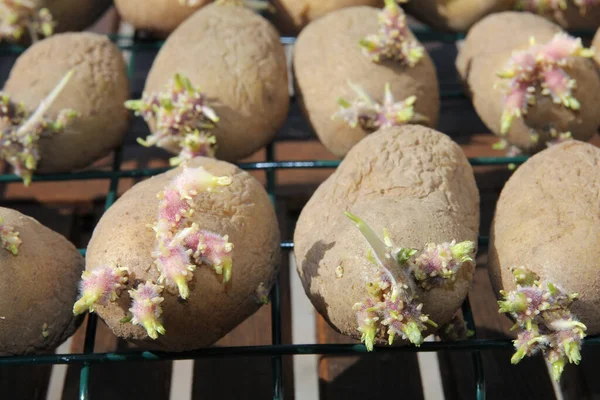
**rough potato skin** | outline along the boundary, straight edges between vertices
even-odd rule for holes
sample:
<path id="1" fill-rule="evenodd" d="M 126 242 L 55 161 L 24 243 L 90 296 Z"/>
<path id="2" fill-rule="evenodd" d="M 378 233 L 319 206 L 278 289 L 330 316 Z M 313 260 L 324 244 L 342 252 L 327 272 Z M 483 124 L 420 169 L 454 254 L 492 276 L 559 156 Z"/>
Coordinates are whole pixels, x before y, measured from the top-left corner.
<path id="1" fill-rule="evenodd" d="M 344 213 L 348 211 L 362 218 L 379 234 L 386 228 L 397 246 L 421 248 L 428 242 L 476 240 L 479 227 L 479 196 L 472 169 L 462 151 L 449 137 L 426 127 L 407 125 L 378 131 L 363 140 L 351 150 L 333 175 L 319 187 L 301 213 L 294 236 L 297 267 L 306 292 L 318 312 L 326 318 L 333 327 L 345 335 L 360 338 L 353 305 L 367 298 L 366 279 L 375 269 L 367 260 L 368 244 Z M 424 304 L 424 311 L 440 326 L 449 322 L 467 294 L 474 270 L 464 268 L 454 285 L 449 288 L 439 288 L 428 291 L 420 291 L 419 298 Z M 335 271 L 341 264 L 344 276 L 338 278 Z"/>
<path id="2" fill-rule="evenodd" d="M 87 166 L 120 144 L 127 129 L 130 115 L 123 105 L 129 95 L 129 86 L 124 61 L 118 48 L 104 35 L 83 32 L 58 34 L 34 44 L 19 57 L 11 71 L 4 89 L 14 100 L 23 102 L 27 107 L 33 110 L 45 96 L 47 96 L 69 70 L 74 68 L 75 73 L 48 112 L 49 117 L 55 117 L 60 109 L 69 108 L 78 112 L 79 116 L 71 122 L 63 133 L 40 139 L 40 163 L 37 172 L 44 173 L 68 172 Z"/>
<path id="3" fill-rule="evenodd" d="M 0 355 L 19 355 L 50 351 L 56 348 L 75 332 L 82 319 L 74 317 L 72 311 L 73 304 L 77 298 L 78 284 L 84 265 L 84 260 L 73 245 L 61 235 L 44 226 L 37 221 L 14 210 L 0 207 L 0 217 L 4 218 L 5 223 L 14 227 L 22 241 L 16 256 L 2 248 L 0 252 L 0 268 L 2 272 L 0 283 L 0 324 Z M 42 334 L 44 324 L 48 325 L 47 330 L 48 335 L 45 339 Z"/>
<path id="4" fill-rule="evenodd" d="M 499 290 L 514 290 L 515 286 L 510 268 L 524 266 L 538 274 L 543 282 L 552 282 L 570 293 L 578 292 L 580 296 L 570 309 L 588 328 L 587 335 L 600 334 L 600 321 L 598 317 L 600 277 L 598 263 L 600 256 L 598 241 L 600 237 L 600 205 L 597 200 L 600 187 L 600 149 L 590 144 L 577 141 L 570 141 L 550 148 L 534 156 L 516 170 L 503 189 L 498 202 L 490 234 L 489 257 L 488 268 L 495 293 L 499 297 Z"/>
<path id="5" fill-rule="evenodd" d="M 182 22 L 200 8 L 213 1 L 211 0 L 201 0 L 198 5 L 190 6 L 180 4 L 179 0 L 115 0 L 115 5 L 121 17 L 126 21 L 130 23 L 137 29 L 151 31 L 161 36 L 165 37 L 178 27 Z"/>
<path id="6" fill-rule="evenodd" d="M 487 15 L 492 13 L 509 10 L 514 7 L 515 0 L 454 0 L 450 1 L 446 0 L 411 0 L 402 6 L 408 13 L 438 30 L 457 32 L 465 32 L 475 23 Z"/>
<path id="7" fill-rule="evenodd" d="M 167 40 L 155 59 L 146 82 L 145 92 L 162 91 L 177 72 L 187 77 L 208 96 L 220 120 L 217 128 L 212 130 L 217 139 L 217 158 L 228 161 L 236 161 L 253 153 L 269 143 L 286 119 L 289 107 L 289 93 L 286 58 L 278 33 L 268 21 L 248 8 L 239 6 L 211 4 L 196 13 L 177 28 Z"/>
<path id="8" fill-rule="evenodd" d="M 338 9 L 356 6 L 371 6 L 381 8 L 384 4 L 383 0 L 330 0 L 326 1 L 318 0 L 273 0 L 272 3 L 275 8 L 275 13 L 271 14 L 271 19 L 279 31 L 284 35 L 296 35 L 307 25 L 312 21 Z"/>
<path id="9" fill-rule="evenodd" d="M 55 32 L 79 31 L 91 26 L 112 4 L 112 0 L 32 0 L 41 8 L 48 8 L 57 24 L 55 28 Z"/>
<path id="10" fill-rule="evenodd" d="M 179 300 L 177 295 L 163 290 L 163 320 L 166 334 L 155 340 L 150 339 L 142 327 L 120 322 L 132 305 L 128 292 L 122 292 L 117 302 L 97 307 L 97 312 L 117 336 L 140 344 L 144 347 L 173 351 L 191 350 L 212 344 L 256 311 L 261 305 L 256 299 L 256 290 L 262 281 L 268 290 L 275 280 L 280 259 L 279 246 L 280 235 L 274 210 L 265 191 L 255 178 L 231 164 L 207 158 L 198 158 L 192 161 L 191 166 L 203 166 L 210 174 L 232 176 L 234 183 L 211 193 L 201 193 L 195 199 L 196 211 L 191 219 L 201 227 L 223 235 L 228 233 L 230 242 L 234 243 L 232 279 L 225 287 L 222 282 L 222 276 L 216 275 L 210 266 L 197 266 L 190 284 L 190 297 L 185 301 Z M 178 168 L 139 183 L 125 193 L 105 214 L 98 223 L 90 242 L 86 258 L 86 270 L 92 270 L 100 266 L 115 263 L 130 270 L 128 290 L 149 279 L 156 280 L 160 276 L 151 256 L 155 242 L 154 232 L 148 226 L 156 221 L 158 206 L 157 195 L 181 169 Z"/>
<path id="11" fill-rule="evenodd" d="M 439 116 L 439 94 L 435 66 L 427 53 L 414 68 L 405 67 L 396 62 L 387 61 L 380 64 L 373 63 L 370 58 L 362 54 L 359 44 L 359 40 L 378 31 L 378 9 L 371 7 L 352 7 L 333 12 L 313 22 L 301 32 L 295 46 L 293 62 L 298 99 L 305 115 L 323 144 L 336 156 L 342 157 L 368 133 L 360 127 L 352 128 L 344 121 L 340 119 L 332 120 L 332 115 L 339 110 L 337 99 L 342 97 L 350 101 L 357 97 L 348 84 L 348 80 L 360 86 L 378 102 L 382 103 L 386 83 L 390 83 L 392 92 L 398 102 L 413 95 L 417 97 L 415 111 L 429 118 L 428 126 L 436 127 Z"/>
<path id="12" fill-rule="evenodd" d="M 474 26 L 469 32 L 457 59 L 457 68 L 471 95 L 474 106 L 479 116 L 492 132 L 499 134 L 504 97 L 502 91 L 494 86 L 504 81 L 495 75 L 503 70 L 513 51 L 524 50 L 529 47 L 529 37 L 534 36 L 538 44 L 548 42 L 557 33 L 562 31 L 559 26 L 533 14 L 517 12 L 504 12 L 488 16 Z M 550 137 L 549 128 L 553 127 L 559 132 L 571 132 L 573 138 L 586 141 L 592 137 L 600 126 L 600 115 L 597 111 L 600 104 L 600 79 L 592 61 L 577 57 L 567 71 L 577 82 L 577 86 L 573 91 L 574 96 L 581 104 L 581 110 L 574 112 L 561 105 L 554 104 L 550 96 L 537 95 L 535 105 L 529 107 L 528 112 L 524 118 L 515 119 L 506 137 L 507 141 L 527 153 L 533 153 L 544 149 Z M 530 129 L 535 129 L 540 135 L 540 140 L 536 143 L 531 140 Z"/>

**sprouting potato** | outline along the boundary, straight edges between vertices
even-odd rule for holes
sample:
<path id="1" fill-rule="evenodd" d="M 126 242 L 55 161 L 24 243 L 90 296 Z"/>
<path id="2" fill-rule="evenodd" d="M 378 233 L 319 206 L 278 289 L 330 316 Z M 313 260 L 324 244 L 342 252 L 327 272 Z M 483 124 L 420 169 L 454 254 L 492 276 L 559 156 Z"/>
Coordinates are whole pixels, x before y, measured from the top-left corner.
<path id="1" fill-rule="evenodd" d="M 77 298 L 77 283 L 84 266 L 84 259 L 70 242 L 61 235 L 44 226 L 34 219 L 9 208 L 0 208 L 0 268 L 2 272 L 0 283 L 0 355 L 21 355 L 54 350 L 76 331 L 82 319 L 73 316 L 71 309 L 73 301 Z"/>
<path id="2" fill-rule="evenodd" d="M 423 126 L 406 125 L 383 129 L 366 137 L 351 150 L 333 175 L 319 187 L 301 213 L 294 236 L 295 252 L 298 271 L 306 292 L 318 312 L 339 332 L 363 341 L 370 350 L 376 344 L 411 342 L 418 346 L 426 335 L 451 322 L 466 296 L 471 285 L 479 224 L 479 196 L 472 169 L 459 146 L 445 135 Z"/>
<path id="3" fill-rule="evenodd" d="M 129 190 L 104 214 L 94 231 L 86 256 L 86 271 L 82 278 L 81 295 L 73 307 L 75 315 L 94 310 L 117 336 L 149 348 L 176 351 L 189 350 L 211 345 L 256 311 L 265 301 L 277 274 L 279 259 L 279 231 L 273 207 L 262 185 L 249 174 L 226 162 L 200 157 L 185 165 L 137 184 Z"/>

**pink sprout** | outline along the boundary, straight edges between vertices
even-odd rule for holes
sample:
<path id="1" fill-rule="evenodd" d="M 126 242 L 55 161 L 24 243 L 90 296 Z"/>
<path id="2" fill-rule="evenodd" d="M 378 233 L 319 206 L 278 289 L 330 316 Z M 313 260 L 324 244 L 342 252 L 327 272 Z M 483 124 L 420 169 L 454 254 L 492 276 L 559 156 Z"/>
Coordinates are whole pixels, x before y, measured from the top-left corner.
<path id="1" fill-rule="evenodd" d="M 88 310 L 92 313 L 96 305 L 107 305 L 108 303 L 117 299 L 120 291 L 125 288 L 125 284 L 128 279 L 128 271 L 126 268 L 114 266 L 102 266 L 93 270 L 83 272 L 80 287 L 81 296 L 78 301 L 74 304 L 73 311 L 76 316 Z"/>
<path id="2" fill-rule="evenodd" d="M 4 218 L 0 216 L 0 242 L 3 248 L 7 250 L 11 253 L 16 256 L 18 253 L 18 249 L 22 242 L 22 241 L 19 237 L 19 232 L 17 232 L 13 226 L 4 223 Z"/>
<path id="3" fill-rule="evenodd" d="M 145 328 L 149 336 L 153 339 L 157 339 L 159 334 L 165 335 L 165 330 L 160 320 L 162 312 L 161 303 L 165 300 L 161 295 L 163 288 L 149 281 L 140 285 L 134 290 L 129 290 L 130 297 L 132 298 L 132 305 L 129 310 L 132 316 L 131 323 L 135 325 L 139 325 Z"/>

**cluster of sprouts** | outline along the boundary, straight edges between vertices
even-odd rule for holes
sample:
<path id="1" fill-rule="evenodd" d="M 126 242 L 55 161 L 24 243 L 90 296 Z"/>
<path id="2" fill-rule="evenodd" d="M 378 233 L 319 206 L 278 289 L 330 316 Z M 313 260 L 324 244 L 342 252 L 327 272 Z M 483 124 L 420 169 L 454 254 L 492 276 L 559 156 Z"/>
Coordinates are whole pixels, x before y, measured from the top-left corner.
<path id="1" fill-rule="evenodd" d="M 175 177 L 159 195 L 157 221 L 151 226 L 155 233 L 155 248 L 152 255 L 156 267 L 161 274 L 157 282 L 149 281 L 139 284 L 128 292 L 132 301 L 130 310 L 131 316 L 127 321 L 145 328 L 149 336 L 155 340 L 159 334 L 165 334 L 165 330 L 161 322 L 162 309 L 161 304 L 164 300 L 163 289 L 176 294 L 183 299 L 187 299 L 190 292 L 189 283 L 197 266 L 204 264 L 210 266 L 218 275 L 222 275 L 224 284 L 231 280 L 233 244 L 229 242 L 228 236 L 202 229 L 189 219 L 195 211 L 194 198 L 200 193 L 213 191 L 219 187 L 230 185 L 233 181 L 229 176 L 218 177 L 211 174 L 202 167 L 192 168 L 184 167 L 183 171 Z M 75 314 L 94 311 L 95 305 L 105 305 L 117 299 L 121 290 L 125 289 L 127 283 L 134 284 L 126 268 L 115 266 L 104 266 L 91 271 L 83 272 L 81 286 L 81 297 L 75 304 L 73 310 Z"/>
<path id="2" fill-rule="evenodd" d="M 506 150 L 506 157 L 514 157 L 524 154 L 523 150 L 516 146 L 512 145 L 504 138 L 500 138 L 498 142 L 493 145 L 493 150 Z M 550 139 L 545 143 L 547 147 L 550 147 L 564 142 L 572 139 L 572 135 L 571 132 L 565 132 L 559 133 L 556 129 L 551 129 L 549 133 L 550 133 Z M 530 139 L 533 144 L 537 144 L 540 140 L 539 135 L 535 130 L 531 129 L 529 133 L 530 135 Z"/>
<path id="3" fill-rule="evenodd" d="M 0 0 L 0 39 L 11 41 L 19 41 L 27 34 L 29 34 L 31 41 L 35 42 L 41 37 L 47 37 L 52 35 L 56 24 L 51 14 L 47 8 L 38 8 L 33 0 Z"/>
<path id="4" fill-rule="evenodd" d="M 503 111 L 501 119 L 501 135 L 506 135 L 510 130 L 513 120 L 527 114 L 529 106 L 535 105 L 537 92 L 541 89 L 541 94 L 552 98 L 553 102 L 572 110 L 580 110 L 580 104 L 573 95 L 573 90 L 576 86 L 576 81 L 569 76 L 565 70 L 570 66 L 574 57 L 592 58 L 595 51 L 583 47 L 580 40 L 563 33 L 558 33 L 547 43 L 542 45 L 536 44 L 534 38 L 530 38 L 530 48 L 526 50 L 514 51 L 504 70 L 497 74 L 502 79 L 505 92 Z"/>
<path id="5" fill-rule="evenodd" d="M 358 85 L 348 82 L 349 86 L 353 89 L 357 96 L 354 100 L 350 101 L 342 98 L 337 99 L 340 108 L 331 118 L 340 118 L 347 122 L 350 127 L 355 128 L 359 126 L 363 129 L 370 132 L 383 128 L 402 125 L 409 123 L 423 122 L 427 121 L 427 117 L 415 112 L 414 105 L 417 100 L 416 96 L 411 96 L 402 101 L 396 101 L 392 93 L 389 83 L 385 85 L 384 99 L 382 105 L 376 101 Z"/>
<path id="6" fill-rule="evenodd" d="M 198 156 L 214 157 L 216 149 L 216 138 L 211 132 L 219 118 L 203 93 L 198 88 L 194 87 L 189 79 L 180 74 L 175 74 L 174 78 L 168 83 L 165 91 L 156 93 L 144 93 L 141 100 L 129 100 L 124 104 L 127 108 L 135 111 L 136 115 L 142 116 L 147 123 L 153 127 L 152 134 L 145 139 L 138 138 L 138 142 L 145 147 L 155 146 L 168 149 L 177 148 L 180 154 L 171 159 L 171 165 L 177 165 Z"/>
<path id="7" fill-rule="evenodd" d="M 569 0 L 519 0 L 517 3 L 517 9 L 536 13 L 544 15 L 552 14 L 556 14 L 566 10 L 569 5 Z M 579 9 L 581 15 L 585 15 L 590 8 L 600 6 L 600 0 L 572 0 L 574 5 Z"/>
<path id="8" fill-rule="evenodd" d="M 509 292 L 501 291 L 503 298 L 499 303 L 499 312 L 509 314 L 515 321 L 514 329 L 521 329 L 514 343 L 516 351 L 511 360 L 512 364 L 517 364 L 526 356 L 530 356 L 541 351 L 551 365 L 553 378 L 558 382 L 567 362 L 578 364 L 581 359 L 580 351 L 582 340 L 585 336 L 586 326 L 577 320 L 570 310 L 570 306 L 578 297 L 577 293 L 569 294 L 557 286 L 549 282 L 541 282 L 538 276 L 524 267 L 511 269 L 517 289 Z"/>
<path id="9" fill-rule="evenodd" d="M 40 160 L 39 142 L 41 138 L 61 133 L 72 119 L 78 115 L 75 111 L 68 109 L 61 110 L 55 119 L 51 119 L 45 115 L 69 81 L 74 71 L 70 70 L 46 98 L 42 100 L 33 113 L 27 110 L 23 104 L 14 102 L 6 93 L 0 93 L 0 119 L 3 123 L 0 129 L 0 158 L 10 164 L 13 168 L 15 173 L 23 179 L 25 185 L 29 185 Z"/>
<path id="10" fill-rule="evenodd" d="M 406 20 L 406 16 L 395 0 L 385 0 L 385 5 L 379 16 L 379 32 L 366 37 L 359 42 L 365 55 L 369 56 L 373 61 L 378 63 L 384 60 L 396 61 L 409 67 L 414 67 L 421 59 L 425 53 L 423 46 L 419 44 L 413 36 L 408 27 Z"/>
<path id="11" fill-rule="evenodd" d="M 383 240 L 359 217 L 347 212 L 346 214 L 355 224 L 370 246 L 368 260 L 377 267 L 377 272 L 369 278 L 366 285 L 367 295 L 363 301 L 355 304 L 353 308 L 356 312 L 358 328 L 362 335 L 361 340 L 370 352 L 374 347 L 375 337 L 387 334 L 388 344 L 393 345 L 396 335 L 418 346 L 423 342 L 423 333 L 429 326 L 438 327 L 422 310 L 423 304 L 418 301 L 418 288 L 425 290 L 450 284 L 455 281 L 457 274 L 466 263 L 472 263 L 476 244 L 469 241 L 458 243 L 429 244 L 422 250 L 396 247 L 385 230 Z"/>
<path id="12" fill-rule="evenodd" d="M 22 241 L 19 237 L 19 232 L 15 230 L 13 226 L 4 223 L 4 218 L 0 216 L 0 243 L 2 247 L 11 253 L 16 256 L 18 253 L 18 249 L 22 242 Z"/>

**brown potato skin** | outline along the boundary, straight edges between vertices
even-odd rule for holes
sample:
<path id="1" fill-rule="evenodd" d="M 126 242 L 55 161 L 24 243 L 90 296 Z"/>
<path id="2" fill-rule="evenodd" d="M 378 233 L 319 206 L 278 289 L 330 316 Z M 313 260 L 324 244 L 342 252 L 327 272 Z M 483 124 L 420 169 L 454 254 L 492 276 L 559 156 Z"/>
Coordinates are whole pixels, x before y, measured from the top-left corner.
<path id="1" fill-rule="evenodd" d="M 429 118 L 427 126 L 437 126 L 439 115 L 440 101 L 435 66 L 427 53 L 416 66 L 412 68 L 403 66 L 396 62 L 387 61 L 377 64 L 363 54 L 359 44 L 359 40 L 378 31 L 378 9 L 371 7 L 352 7 L 333 12 L 313 22 L 301 32 L 295 46 L 293 62 L 297 97 L 305 116 L 325 147 L 338 157 L 342 157 L 369 133 L 359 127 L 353 129 L 344 121 L 338 118 L 332 121 L 332 115 L 340 109 L 336 99 L 342 97 L 349 101 L 355 100 L 356 93 L 349 87 L 348 80 L 360 86 L 378 102 L 382 103 L 386 83 L 390 83 L 392 92 L 398 102 L 413 95 L 417 97 L 415 111 Z"/>
<path id="2" fill-rule="evenodd" d="M 54 118 L 61 109 L 69 108 L 78 112 L 79 116 L 70 123 L 63 133 L 40 139 L 40 161 L 37 173 L 53 173 L 66 172 L 85 167 L 106 154 L 121 143 L 129 123 L 129 113 L 123 106 L 129 95 L 129 85 L 124 61 L 118 48 L 104 35 L 83 32 L 58 34 L 37 43 L 26 50 L 17 60 L 4 87 L 13 100 L 22 102 L 30 109 L 35 109 L 43 98 L 47 96 L 69 70 L 74 69 L 75 73 L 51 107 L 47 115 Z"/>
<path id="3" fill-rule="evenodd" d="M 357 6 L 371 6 L 381 8 L 384 4 L 384 0 L 329 0 L 325 1 L 321 0 L 272 0 L 272 3 L 275 8 L 275 12 L 269 15 L 274 24 L 282 35 L 295 36 L 307 25 L 312 21 L 321 17 L 333 11 L 343 8 Z"/>
<path id="4" fill-rule="evenodd" d="M 112 4 L 112 0 L 32 0 L 41 8 L 48 8 L 57 24 L 54 31 L 58 33 L 70 31 L 79 31 L 84 29 L 96 22 L 99 18 Z"/>
<path id="5" fill-rule="evenodd" d="M 218 127 L 212 130 L 217 139 L 217 158 L 228 161 L 235 161 L 250 155 L 270 142 L 279 128 L 284 124 L 289 108 L 289 93 L 286 58 L 278 33 L 268 21 L 248 8 L 239 6 L 211 4 L 200 10 L 178 27 L 168 39 L 158 54 L 149 73 L 145 87 L 146 92 L 162 91 L 177 72 L 189 78 L 194 86 L 199 87 L 207 96 L 220 119 Z"/>
<path id="6" fill-rule="evenodd" d="M 198 266 L 190 283 L 190 297 L 185 301 L 181 301 L 176 294 L 163 290 L 163 323 L 167 334 L 154 341 L 148 337 L 145 330 L 139 326 L 120 322 L 126 315 L 132 303 L 128 292 L 122 292 L 118 301 L 105 306 L 99 306 L 96 311 L 117 336 L 137 343 L 144 347 L 172 351 L 184 351 L 211 345 L 260 308 L 255 292 L 262 281 L 268 290 L 276 278 L 280 257 L 279 245 L 280 235 L 274 210 L 264 189 L 255 178 L 231 164 L 207 158 L 196 158 L 190 164 L 195 167 L 201 165 L 212 174 L 220 176 L 232 176 L 233 184 L 210 193 L 201 193 L 195 199 L 196 211 L 191 219 L 201 227 L 223 235 L 228 233 L 230 242 L 234 244 L 232 278 L 226 286 L 210 267 L 203 265 Z M 139 183 L 125 193 L 101 218 L 92 236 L 86 257 L 86 270 L 92 270 L 102 265 L 117 264 L 130 270 L 130 280 L 127 285 L 128 289 L 136 287 L 138 283 L 160 278 L 151 256 L 155 242 L 154 232 L 147 225 L 155 222 L 158 210 L 157 195 L 181 169 L 177 168 Z"/>
<path id="7" fill-rule="evenodd" d="M 497 206 L 490 234 L 488 269 L 495 294 L 499 296 L 499 290 L 512 290 L 516 288 L 509 268 L 524 266 L 538 274 L 543 282 L 550 282 L 571 293 L 579 293 L 580 298 L 570 307 L 574 314 L 588 327 L 587 335 L 600 334 L 600 321 L 598 317 L 600 281 L 598 260 L 600 256 L 598 245 L 600 238 L 600 206 L 598 202 L 600 149 L 590 144 L 577 141 L 569 141 L 538 153 L 517 169 L 502 190 Z"/>
<path id="8" fill-rule="evenodd" d="M 407 12 L 423 22 L 438 30 L 456 32 L 465 32 L 474 24 L 485 16 L 495 12 L 506 11 L 514 8 L 515 0 L 454 0 L 450 1 L 446 0 L 409 0 L 408 3 L 402 5 Z"/>
<path id="9" fill-rule="evenodd" d="M 120 16 L 126 21 L 133 25 L 136 29 L 145 30 L 156 33 L 158 36 L 165 37 L 178 27 L 182 22 L 200 8 L 212 2 L 212 0 L 201 0 L 198 5 L 192 7 L 180 4 L 178 0 L 115 0 L 115 5 Z"/>
<path id="10" fill-rule="evenodd" d="M 320 186 L 302 211 L 294 235 L 295 253 L 298 271 L 306 292 L 316 309 L 340 333 L 359 339 L 361 335 L 357 328 L 356 313 L 351 309 L 354 304 L 367 298 L 366 278 L 376 270 L 367 260 L 368 244 L 344 213 L 349 211 L 365 220 L 380 236 L 386 228 L 396 246 L 421 248 L 428 242 L 476 240 L 479 227 L 479 196 L 471 167 L 459 146 L 445 135 L 423 126 L 407 125 L 378 131 L 365 138 L 351 150 L 333 175 Z M 419 298 L 424 304 L 424 311 L 440 326 L 449 322 L 467 294 L 472 280 L 473 268 L 464 268 L 453 286 L 425 291 L 419 290 Z M 341 278 L 336 277 L 335 268 L 341 265 L 344 272 Z M 382 337 L 378 343 L 386 343 Z"/>
<path id="11" fill-rule="evenodd" d="M 503 70 L 513 51 L 524 50 L 529 47 L 529 39 L 532 35 L 538 43 L 547 43 L 556 33 L 563 32 L 560 27 L 535 14 L 516 12 L 504 12 L 491 15 L 474 25 L 469 32 L 461 49 L 456 63 L 459 73 L 467 86 L 477 113 L 492 132 L 499 135 L 503 103 L 503 92 L 494 86 L 504 81 L 495 75 Z M 571 132 L 573 138 L 586 141 L 592 138 L 600 125 L 600 115 L 597 111 L 600 106 L 600 79 L 592 61 L 587 59 L 576 58 L 566 70 L 577 82 L 577 86 L 573 91 L 574 96 L 581 104 L 581 109 L 575 112 L 561 105 L 554 104 L 551 97 L 538 94 L 536 98 L 536 104 L 530 107 L 524 118 L 515 119 L 511 128 L 506 137 L 507 141 L 527 153 L 534 153 L 546 148 L 546 142 L 551 139 L 549 129 L 552 125 L 558 132 Z M 536 144 L 530 140 L 530 129 L 536 129 L 541 136 Z M 502 40 L 493 40 L 501 36 Z"/>
<path id="12" fill-rule="evenodd" d="M 75 332 L 82 320 L 73 316 L 72 307 L 77 298 L 78 284 L 84 265 L 84 260 L 75 247 L 64 237 L 41 224 L 37 221 L 14 210 L 0 207 L 0 217 L 4 218 L 5 223 L 14 227 L 22 241 L 16 256 L 0 247 L 0 266 L 2 273 L 0 284 L 0 329 L 0 356 L 38 353 L 50 351 L 56 348 Z M 44 324 L 48 325 L 48 337 L 44 338 L 42 334 Z"/>

